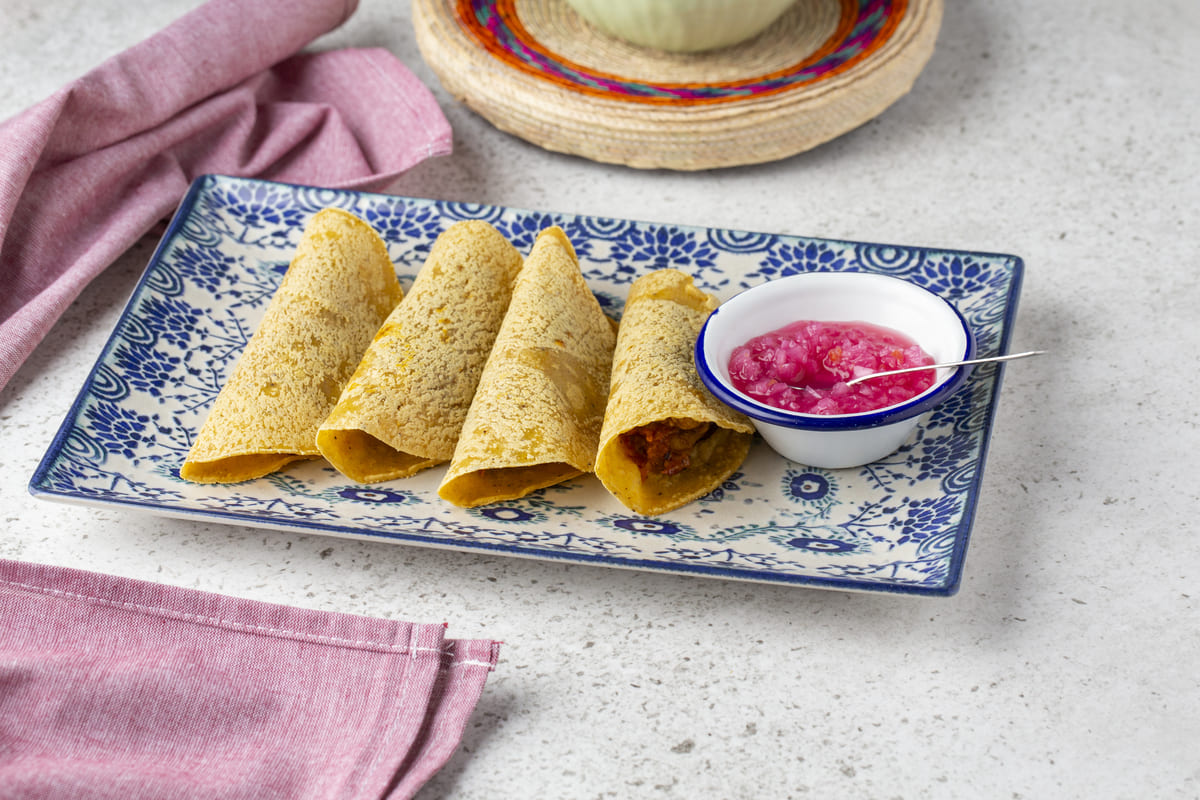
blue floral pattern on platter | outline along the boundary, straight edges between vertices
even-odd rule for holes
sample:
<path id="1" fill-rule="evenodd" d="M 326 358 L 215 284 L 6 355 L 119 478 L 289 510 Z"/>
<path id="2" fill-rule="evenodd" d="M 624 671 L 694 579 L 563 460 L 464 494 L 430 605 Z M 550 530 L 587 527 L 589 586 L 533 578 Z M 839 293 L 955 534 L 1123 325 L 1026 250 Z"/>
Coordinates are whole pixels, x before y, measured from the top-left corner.
<path id="1" fill-rule="evenodd" d="M 932 289 L 953 302 L 972 325 L 983 356 L 1007 351 L 1024 265 L 1014 256 L 850 242 L 632 221 L 297 186 L 220 176 L 198 178 L 182 203 L 108 342 L 31 481 L 31 492 L 46 499 L 147 509 L 159 513 L 235 524 L 575 562 L 833 589 L 951 596 L 959 586 L 1002 375 L 999 364 L 977 369 L 959 393 L 929 416 L 902 450 L 877 462 L 848 471 L 815 469 L 786 461 L 757 439 L 743 467 L 707 496 L 670 514 L 651 519 L 630 513 L 590 475 L 515 501 L 473 509 L 454 508 L 435 493 L 445 468 L 378 485 L 354 485 L 322 461 L 301 462 L 266 478 L 230 486 L 197 486 L 180 480 L 177 472 L 212 402 L 279 284 L 307 218 L 323 207 L 338 206 L 367 219 L 385 240 L 406 290 L 440 232 L 459 219 L 487 219 L 526 253 L 540 229 L 561 225 L 577 247 L 583 273 L 609 315 L 619 317 L 629 283 L 647 270 L 673 265 L 723 300 L 763 280 L 806 270 L 854 270 L 890 273 Z"/>

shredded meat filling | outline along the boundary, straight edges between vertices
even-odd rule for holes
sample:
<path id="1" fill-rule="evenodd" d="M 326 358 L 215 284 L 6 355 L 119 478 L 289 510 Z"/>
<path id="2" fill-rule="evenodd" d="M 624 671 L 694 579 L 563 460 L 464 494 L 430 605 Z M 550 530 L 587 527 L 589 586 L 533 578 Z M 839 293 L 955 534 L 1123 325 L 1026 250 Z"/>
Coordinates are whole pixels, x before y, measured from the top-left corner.
<path id="1" fill-rule="evenodd" d="M 627 455 L 638 467 L 643 480 L 653 474 L 669 476 L 680 473 L 691 465 L 691 454 L 697 443 L 712 433 L 713 427 L 712 423 L 676 418 L 670 418 L 642 426 L 621 434 L 620 441 Z"/>

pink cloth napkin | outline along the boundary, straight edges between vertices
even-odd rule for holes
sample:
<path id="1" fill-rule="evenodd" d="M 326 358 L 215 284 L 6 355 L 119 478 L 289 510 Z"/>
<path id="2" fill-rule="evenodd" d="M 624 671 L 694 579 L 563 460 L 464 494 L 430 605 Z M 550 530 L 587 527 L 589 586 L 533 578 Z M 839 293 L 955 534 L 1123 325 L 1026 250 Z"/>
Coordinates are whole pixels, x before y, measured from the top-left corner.
<path id="1" fill-rule="evenodd" d="M 113 58 L 26 111 L 0 124 L 0 389 L 88 282 L 176 207 L 194 176 L 220 173 L 334 187 L 379 188 L 425 158 L 450 152 L 451 130 L 430 91 L 387 51 L 361 48 L 291 56 L 316 37 L 342 24 L 354 11 L 358 0 L 211 0 L 157 34 Z"/>
<path id="2" fill-rule="evenodd" d="M 419 624 L 281 606 L 71 569 L 0 560 L 0 797 L 27 800 L 164 800 L 171 798 L 238 800 L 408 798 L 445 763 L 457 745 L 499 653 L 496 641 L 446 639 L 441 624 Z"/>

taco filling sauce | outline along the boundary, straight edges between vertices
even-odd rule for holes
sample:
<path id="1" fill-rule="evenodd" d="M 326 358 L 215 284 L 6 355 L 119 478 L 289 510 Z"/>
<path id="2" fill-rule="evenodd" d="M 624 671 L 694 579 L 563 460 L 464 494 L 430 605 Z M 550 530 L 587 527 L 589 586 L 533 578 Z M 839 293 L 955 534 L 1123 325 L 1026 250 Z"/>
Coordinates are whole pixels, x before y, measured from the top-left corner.
<path id="1" fill-rule="evenodd" d="M 849 386 L 845 382 L 856 377 L 886 370 L 933 364 L 935 360 L 911 339 L 897 331 L 863 322 L 805 321 L 796 322 L 754 338 L 734 350 L 729 364 L 730 378 L 735 388 L 754 399 L 777 408 L 804 413 L 826 415 L 860 413 L 884 408 L 910 399 L 930 388 L 936 378 L 933 370 L 880 377 Z"/>
<path id="2" fill-rule="evenodd" d="M 620 435 L 620 441 L 627 455 L 638 467 L 643 479 L 652 474 L 675 475 L 688 468 L 691 463 L 691 454 L 696 444 L 714 431 L 711 423 L 684 419 L 670 418 L 638 427 Z"/>

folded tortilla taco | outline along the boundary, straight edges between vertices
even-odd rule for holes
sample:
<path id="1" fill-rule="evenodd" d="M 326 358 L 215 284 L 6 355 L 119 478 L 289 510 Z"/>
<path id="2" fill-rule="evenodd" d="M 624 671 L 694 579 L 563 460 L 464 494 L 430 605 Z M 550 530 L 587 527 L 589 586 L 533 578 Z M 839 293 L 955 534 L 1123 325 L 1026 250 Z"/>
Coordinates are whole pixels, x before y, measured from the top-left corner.
<path id="1" fill-rule="evenodd" d="M 540 233 L 517 279 L 510 304 L 494 346 L 488 358 L 449 467 L 439 489 L 440 497 L 465 508 L 519 497 L 541 488 L 553 485 L 592 470 L 604 413 L 615 334 L 612 322 L 605 315 L 582 276 L 573 246 L 562 230 L 554 226 Z"/>
<path id="2" fill-rule="evenodd" d="M 495 340 L 511 298 L 513 284 L 524 260 L 518 250 L 490 224 L 478 220 L 454 223 L 438 237 L 408 293 L 384 323 L 342 393 L 338 403 L 317 433 L 317 446 L 329 462 L 350 479 L 365 483 L 406 477 L 451 459 L 485 362 Z"/>
<path id="3" fill-rule="evenodd" d="M 185 480 L 202 483 L 233 483 L 264 476 L 295 460 L 319 456 L 315 435 L 375 334 L 403 294 L 385 245 L 368 223 L 339 209 L 322 209 L 307 224 L 290 265 L 255 332 L 216 399 L 179 473 Z"/>
<path id="4" fill-rule="evenodd" d="M 714 398 L 701 383 L 694 367 L 693 347 L 701 327 L 719 301 L 694 286 L 691 277 L 672 269 L 662 269 L 643 276 L 633 283 L 625 305 L 614 355 L 610 389 L 595 471 L 604 486 L 627 507 L 640 514 L 655 515 L 678 508 L 710 492 L 736 470 L 746 458 L 755 430 L 750 420 Z"/>

